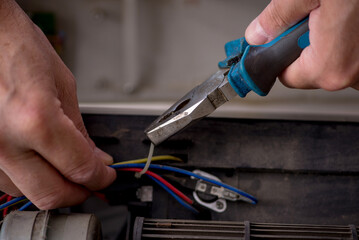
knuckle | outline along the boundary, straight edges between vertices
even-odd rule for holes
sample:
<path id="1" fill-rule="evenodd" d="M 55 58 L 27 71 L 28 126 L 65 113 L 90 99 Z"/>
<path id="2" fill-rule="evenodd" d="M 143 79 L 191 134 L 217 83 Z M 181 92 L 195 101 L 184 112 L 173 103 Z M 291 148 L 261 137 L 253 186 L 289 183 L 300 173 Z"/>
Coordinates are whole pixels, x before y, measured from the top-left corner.
<path id="1" fill-rule="evenodd" d="M 84 124 L 82 120 L 80 121 L 79 119 L 79 121 L 75 123 L 76 130 L 77 128 L 79 132 L 80 131 L 85 138 L 89 138 L 89 137 L 86 127 L 85 128 Z"/>
<path id="2" fill-rule="evenodd" d="M 26 135 L 35 134 L 42 134 L 46 132 L 45 130 L 44 132 L 44 127 L 46 127 L 46 123 L 48 122 L 48 118 L 46 112 L 42 109 L 40 105 L 36 106 L 33 106 L 26 110 L 22 117 L 22 123 L 20 127 L 20 128 L 24 133 L 26 137 Z"/>
<path id="3" fill-rule="evenodd" d="M 18 118 L 16 126 L 18 130 L 17 130 L 24 138 L 28 140 L 35 139 L 43 143 L 51 140 L 51 133 L 50 129 L 51 127 L 51 123 L 54 117 L 54 113 L 57 114 L 53 110 L 57 103 L 53 104 L 47 102 L 40 98 L 34 97 L 35 98 L 28 102 L 30 103 L 26 103 L 20 114 L 22 116 Z M 48 109 L 51 107 L 53 109 Z"/>
<path id="4" fill-rule="evenodd" d="M 97 176 L 98 170 L 94 164 L 91 164 L 91 161 L 87 162 L 85 163 L 87 164 L 83 164 L 80 166 L 71 170 L 64 174 L 66 178 L 67 178 L 71 181 L 76 183 L 79 184 L 85 185 L 90 182 Z"/>
<path id="5" fill-rule="evenodd" d="M 305 3 L 303 4 L 307 4 L 306 5 L 308 9 L 313 9 L 317 8 L 320 4 L 320 0 L 308 0 L 303 2 Z"/>
<path id="6" fill-rule="evenodd" d="M 288 27 L 290 23 L 288 17 L 291 17 L 287 14 L 286 14 L 281 11 L 281 3 L 277 1 L 272 1 L 273 4 L 268 5 L 270 6 L 269 11 L 272 22 L 279 28 L 281 29 L 286 28 Z"/>
<path id="7" fill-rule="evenodd" d="M 337 68 L 333 69 L 330 72 L 326 67 L 322 73 L 319 82 L 319 86 L 323 89 L 329 91 L 335 91 L 344 89 L 351 86 L 353 83 L 355 78 L 353 73 L 349 71 L 346 69 L 341 69 L 341 68 L 337 66 Z"/>
<path id="8" fill-rule="evenodd" d="M 346 78 L 343 78 L 339 76 L 333 75 L 329 76 L 327 76 L 324 80 L 320 82 L 320 87 L 325 90 L 330 91 L 335 91 L 339 90 L 344 89 L 350 86 L 350 80 Z"/>
<path id="9" fill-rule="evenodd" d="M 64 197 L 62 193 L 64 192 L 56 188 L 54 188 L 54 189 L 44 194 L 39 195 L 32 198 L 32 201 L 39 209 L 44 210 L 48 210 L 56 208 L 61 206 L 61 204 L 63 201 Z"/>

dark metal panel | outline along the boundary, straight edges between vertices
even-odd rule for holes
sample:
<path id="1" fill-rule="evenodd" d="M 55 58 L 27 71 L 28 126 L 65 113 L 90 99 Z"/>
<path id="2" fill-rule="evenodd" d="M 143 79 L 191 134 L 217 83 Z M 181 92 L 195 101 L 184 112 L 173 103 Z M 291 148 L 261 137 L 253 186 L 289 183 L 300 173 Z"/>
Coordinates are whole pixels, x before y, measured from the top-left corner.
<path id="1" fill-rule="evenodd" d="M 228 202 L 228 210 L 224 213 L 209 213 L 197 216 L 186 210 L 165 192 L 155 186 L 154 197 L 151 216 L 155 218 L 164 218 L 203 219 L 241 221 L 317 224 L 355 224 L 359 222 L 359 127 L 359 123 L 252 120 L 206 118 L 155 148 L 155 154 L 178 154 L 188 162 L 177 165 L 191 169 L 196 168 L 212 173 L 231 185 L 239 188 L 257 197 L 259 201 L 257 205 L 240 202 Z M 84 120 L 90 135 L 99 147 L 113 155 L 116 161 L 147 157 L 149 144 L 142 132 L 156 117 L 144 116 L 84 115 Z"/>
<path id="2" fill-rule="evenodd" d="M 184 156 L 188 161 L 187 166 L 229 168 L 248 168 L 275 169 L 301 171 L 359 172 L 359 123 L 326 122 L 286 121 L 206 118 L 168 140 L 155 149 L 155 154 L 178 154 Z M 148 116 L 92 115 L 85 114 L 84 120 L 90 135 L 100 147 L 112 154 L 117 161 L 140 158 L 147 156 L 150 142 L 145 140 L 144 129 L 156 118 Z"/>

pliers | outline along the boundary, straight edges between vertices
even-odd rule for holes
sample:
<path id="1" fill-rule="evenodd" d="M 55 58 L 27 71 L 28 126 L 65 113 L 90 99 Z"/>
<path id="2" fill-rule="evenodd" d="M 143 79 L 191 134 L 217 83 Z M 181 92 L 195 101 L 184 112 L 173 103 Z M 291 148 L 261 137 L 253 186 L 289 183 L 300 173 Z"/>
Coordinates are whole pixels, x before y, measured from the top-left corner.
<path id="1" fill-rule="evenodd" d="M 226 59 L 218 64 L 219 70 L 207 80 L 193 89 L 174 104 L 151 124 L 145 131 L 146 134 L 153 144 L 157 145 L 194 122 L 201 119 L 214 111 L 219 107 L 233 98 L 237 95 L 243 98 L 248 92 L 253 91 L 261 96 L 266 96 L 271 89 L 278 75 L 287 67 L 299 57 L 303 49 L 309 45 L 309 38 L 308 17 L 290 28 L 269 43 L 262 45 L 249 45 L 244 38 L 231 41 L 225 44 Z"/>

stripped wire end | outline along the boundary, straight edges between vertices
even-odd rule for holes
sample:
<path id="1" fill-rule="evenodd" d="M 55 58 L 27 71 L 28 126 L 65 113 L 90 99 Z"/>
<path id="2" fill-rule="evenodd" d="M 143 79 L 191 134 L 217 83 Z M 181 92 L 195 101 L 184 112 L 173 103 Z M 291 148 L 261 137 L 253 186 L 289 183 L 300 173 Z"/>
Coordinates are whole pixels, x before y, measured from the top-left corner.
<path id="1" fill-rule="evenodd" d="M 148 156 L 147 161 L 144 168 L 143 168 L 141 172 L 137 172 L 135 173 L 135 177 L 139 179 L 142 175 L 146 173 L 149 168 L 149 167 L 151 163 L 152 158 L 154 150 L 154 146 L 156 146 L 151 142 L 150 148 Z"/>

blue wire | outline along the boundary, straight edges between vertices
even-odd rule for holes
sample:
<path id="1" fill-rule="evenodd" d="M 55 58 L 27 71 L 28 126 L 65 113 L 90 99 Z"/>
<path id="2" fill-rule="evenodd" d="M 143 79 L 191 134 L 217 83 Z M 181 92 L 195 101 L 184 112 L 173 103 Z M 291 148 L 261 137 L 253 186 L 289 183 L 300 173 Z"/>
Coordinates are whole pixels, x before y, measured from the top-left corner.
<path id="1" fill-rule="evenodd" d="M 155 178 L 151 176 L 146 174 L 146 175 L 154 181 L 163 188 L 178 201 L 181 205 L 195 213 L 198 214 L 199 212 L 194 208 L 190 205 L 184 201 L 174 193 L 174 192 L 161 182 Z M 23 211 L 24 210 L 33 204 L 31 201 L 29 201 L 20 208 L 19 207 L 19 211 Z M 21 198 L 20 200 L 22 200 Z"/>
<path id="2" fill-rule="evenodd" d="M 149 175 L 146 175 L 150 178 L 163 188 L 165 190 L 177 200 L 181 205 L 190 210 L 196 214 L 200 213 L 198 211 L 190 205 L 184 201 L 178 196 L 170 189 L 165 185 L 161 182 L 155 178 Z"/>
<path id="3" fill-rule="evenodd" d="M 257 203 L 257 199 L 249 194 L 233 187 L 215 180 L 207 178 L 186 170 L 178 168 L 163 165 L 151 164 L 149 168 L 171 171 L 194 177 L 223 187 L 235 192 L 251 200 L 253 205 Z M 198 213 L 198 211 L 194 208 L 185 202 L 180 198 L 171 190 L 161 182 L 149 175 L 146 175 L 149 177 L 163 188 L 179 202 L 183 206 L 193 212 Z M 143 168 L 146 164 L 123 164 L 119 165 L 112 165 L 109 167 L 116 168 Z M 23 196 L 22 197 L 18 197 L 10 201 L 0 205 L 0 211 L 7 207 L 22 200 L 27 197 Z M 32 205 L 32 201 L 29 201 L 20 208 L 19 211 L 23 211 L 28 207 Z"/>
<path id="4" fill-rule="evenodd" d="M 2 210 L 7 207 L 24 199 L 26 199 L 26 197 L 24 196 L 20 197 L 18 197 L 1 205 L 0 206 L 0 210 Z"/>
<path id="5" fill-rule="evenodd" d="M 24 210 L 33 204 L 30 200 L 29 202 L 28 202 L 21 207 L 20 206 L 19 211 L 23 211 Z"/>
<path id="6" fill-rule="evenodd" d="M 256 198 L 245 192 L 231 186 L 215 180 L 204 177 L 189 171 L 182 169 L 163 165 L 151 164 L 149 168 L 163 170 L 165 170 L 179 173 L 197 178 L 225 188 L 232 191 L 237 193 L 244 197 L 249 199 L 250 200 L 252 204 L 256 204 L 258 201 Z M 115 168 L 142 168 L 146 165 L 144 164 L 121 164 L 117 165 L 110 165 L 110 167 Z"/>

